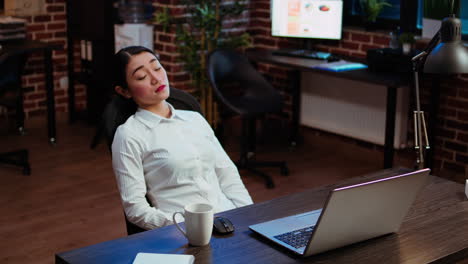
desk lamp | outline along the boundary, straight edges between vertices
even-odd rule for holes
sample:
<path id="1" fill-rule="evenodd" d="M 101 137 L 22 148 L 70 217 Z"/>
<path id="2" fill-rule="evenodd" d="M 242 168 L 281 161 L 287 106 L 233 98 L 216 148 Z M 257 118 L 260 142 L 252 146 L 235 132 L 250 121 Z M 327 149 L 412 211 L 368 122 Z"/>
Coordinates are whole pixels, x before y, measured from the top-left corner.
<path id="1" fill-rule="evenodd" d="M 424 168 L 424 158 L 425 150 L 430 149 L 426 126 L 423 112 L 420 106 L 419 83 L 418 74 L 421 69 L 426 73 L 451 74 L 468 73 L 468 51 L 463 45 L 461 38 L 461 21 L 452 14 L 448 17 L 443 19 L 441 27 L 431 40 L 424 50 L 420 53 L 412 58 L 415 86 L 416 108 L 414 112 L 414 120 L 415 148 L 417 156 L 416 165 L 419 169 Z M 425 142 L 423 147 L 423 137 Z"/>

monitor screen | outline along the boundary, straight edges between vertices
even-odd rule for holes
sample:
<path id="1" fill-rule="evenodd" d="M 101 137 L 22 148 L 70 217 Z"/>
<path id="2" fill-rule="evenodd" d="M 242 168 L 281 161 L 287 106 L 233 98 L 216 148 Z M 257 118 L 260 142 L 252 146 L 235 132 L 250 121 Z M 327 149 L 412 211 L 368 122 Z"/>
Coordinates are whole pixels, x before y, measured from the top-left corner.
<path id="1" fill-rule="evenodd" d="M 342 22 L 343 0 L 271 0 L 272 36 L 291 37 L 310 38 L 325 39 L 341 39 L 342 31 Z"/>

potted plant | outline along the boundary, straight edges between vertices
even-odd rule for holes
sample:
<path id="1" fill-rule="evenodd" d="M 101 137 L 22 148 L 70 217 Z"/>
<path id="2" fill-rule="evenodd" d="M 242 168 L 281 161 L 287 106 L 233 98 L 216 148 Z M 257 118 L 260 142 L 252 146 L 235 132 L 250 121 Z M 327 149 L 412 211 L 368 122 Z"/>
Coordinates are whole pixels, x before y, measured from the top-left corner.
<path id="1" fill-rule="evenodd" d="M 412 45 L 415 43 L 415 38 L 413 33 L 405 32 L 400 35 L 399 40 L 400 44 L 402 45 L 402 49 L 404 54 L 409 54 L 411 50 Z"/>
<path id="2" fill-rule="evenodd" d="M 385 7 L 391 7 L 392 5 L 384 0 L 360 0 L 361 9 L 362 9 L 366 26 L 369 26 L 374 24 L 375 23 L 378 16 Z"/>
<path id="3" fill-rule="evenodd" d="M 176 38 L 177 50 L 180 55 L 180 59 L 184 64 L 184 69 L 191 75 L 196 92 L 196 96 L 200 99 L 200 103 L 206 119 L 215 128 L 218 121 L 217 107 L 214 101 L 212 89 L 206 77 L 206 55 L 210 52 L 217 48 L 237 48 L 250 46 L 251 42 L 250 35 L 245 32 L 239 35 L 233 35 L 223 30 L 223 21 L 238 17 L 247 9 L 247 4 L 242 1 L 234 1 L 230 3 L 221 3 L 221 0 L 185 0 L 181 2 L 185 5 L 186 16 L 182 19 L 172 19 L 167 9 L 163 9 L 160 13 L 156 14 L 156 23 L 161 24 L 166 31 L 172 24 L 176 25 Z"/>

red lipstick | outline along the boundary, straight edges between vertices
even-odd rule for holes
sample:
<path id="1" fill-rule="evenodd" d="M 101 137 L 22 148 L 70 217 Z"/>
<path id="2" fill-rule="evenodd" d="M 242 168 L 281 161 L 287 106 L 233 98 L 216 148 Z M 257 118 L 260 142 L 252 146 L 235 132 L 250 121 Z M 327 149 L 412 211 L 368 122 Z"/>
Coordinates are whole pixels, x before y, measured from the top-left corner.
<path id="1" fill-rule="evenodd" d="M 156 93 L 161 91 L 165 89 L 166 85 L 162 85 L 158 87 L 155 91 Z"/>

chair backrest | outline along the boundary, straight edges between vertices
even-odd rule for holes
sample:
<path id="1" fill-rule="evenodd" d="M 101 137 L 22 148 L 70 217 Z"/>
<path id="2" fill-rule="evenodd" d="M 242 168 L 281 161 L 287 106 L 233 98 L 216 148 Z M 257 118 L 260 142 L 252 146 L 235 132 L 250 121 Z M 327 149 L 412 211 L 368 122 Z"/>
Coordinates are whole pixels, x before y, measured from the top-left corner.
<path id="1" fill-rule="evenodd" d="M 215 95 L 220 102 L 230 110 L 238 114 L 247 114 L 240 104 L 236 104 L 234 101 L 238 102 L 244 100 L 254 99 L 259 103 L 268 104 L 272 102 L 278 102 L 282 100 L 279 93 L 252 65 L 244 54 L 231 50 L 219 49 L 212 52 L 208 55 L 207 70 L 207 75 Z"/>

